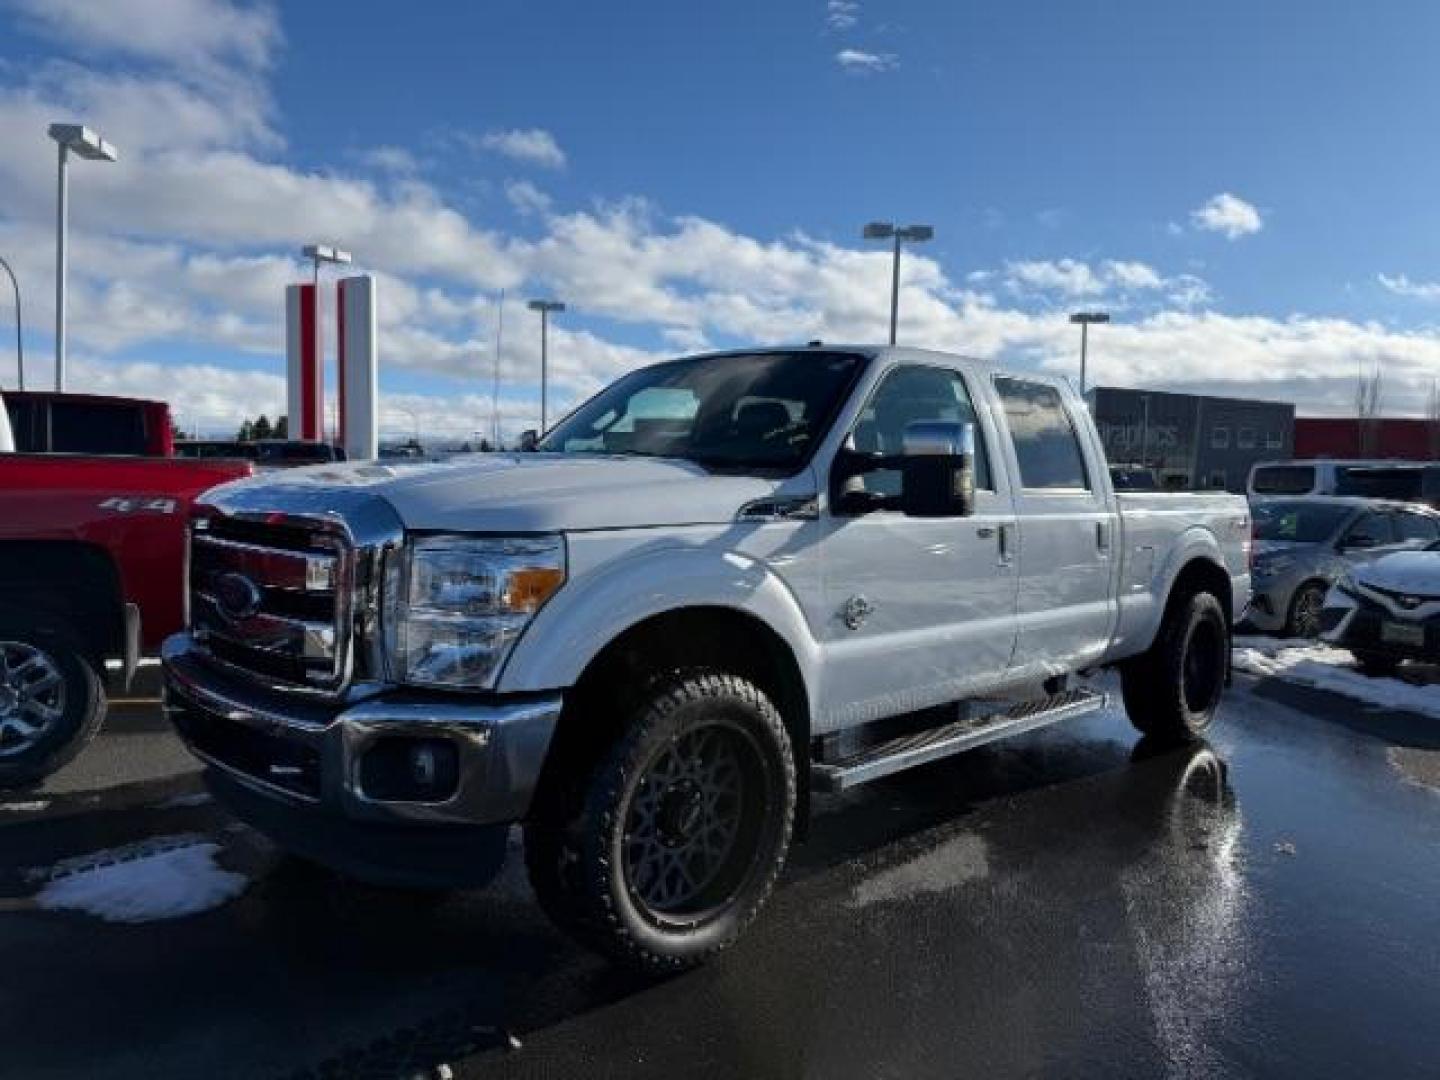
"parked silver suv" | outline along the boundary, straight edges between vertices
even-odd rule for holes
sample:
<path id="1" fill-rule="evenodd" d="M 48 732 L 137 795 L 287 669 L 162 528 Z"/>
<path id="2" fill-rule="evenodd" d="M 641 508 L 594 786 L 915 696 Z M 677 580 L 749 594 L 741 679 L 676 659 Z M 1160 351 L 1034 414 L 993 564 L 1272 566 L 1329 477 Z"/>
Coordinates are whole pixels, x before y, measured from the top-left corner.
<path id="1" fill-rule="evenodd" d="M 1440 514 L 1418 505 L 1352 497 L 1311 496 L 1289 499 L 1256 500 L 1252 506 L 1256 542 L 1252 602 L 1247 620 L 1248 626 L 1265 633 L 1315 638 L 1320 630 L 1320 612 L 1330 585 L 1349 567 L 1392 552 L 1420 549 L 1440 538 Z"/>

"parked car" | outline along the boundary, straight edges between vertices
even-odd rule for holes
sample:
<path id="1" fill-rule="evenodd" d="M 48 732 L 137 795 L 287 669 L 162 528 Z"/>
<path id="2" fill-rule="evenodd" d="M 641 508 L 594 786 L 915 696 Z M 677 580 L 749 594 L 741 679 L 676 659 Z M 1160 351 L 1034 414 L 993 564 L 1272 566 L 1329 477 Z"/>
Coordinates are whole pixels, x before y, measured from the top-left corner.
<path id="1" fill-rule="evenodd" d="M 1330 586 L 1345 569 L 1392 552 L 1417 549 L 1440 538 L 1440 514 L 1423 506 L 1351 497 L 1312 496 L 1293 499 L 1256 500 L 1252 505 L 1256 544 L 1252 583 L 1253 593 L 1247 624 L 1262 633 L 1313 638 L 1321 631 L 1321 609 Z"/>
<path id="2" fill-rule="evenodd" d="M 1440 663 L 1440 540 L 1419 551 L 1407 551 L 1386 555 L 1342 573 L 1326 597 L 1321 616 L 1322 636 L 1326 641 L 1350 650 L 1364 673 L 1377 676 L 1392 674 L 1405 659 Z"/>
<path id="3" fill-rule="evenodd" d="M 1126 464 L 1110 464 L 1109 469 L 1112 484 L 1116 491 L 1161 491 L 1161 485 L 1155 470 L 1147 466 Z"/>
<path id="4" fill-rule="evenodd" d="M 257 445 L 254 441 L 181 439 L 176 442 L 175 450 L 176 456 L 188 458 L 205 459 L 231 459 L 256 460 L 259 456 Z"/>
<path id="5" fill-rule="evenodd" d="M 319 441 L 279 439 L 261 439 L 249 445 L 254 447 L 255 459 L 262 469 L 296 468 L 311 465 L 346 461 L 346 454 L 343 448 Z"/>
<path id="6" fill-rule="evenodd" d="M 1194 737 L 1211 723 L 1227 680 L 1232 618 L 1248 601 L 1249 510 L 1238 494 L 1115 493 L 1090 413 L 1065 381 L 916 349 L 814 347 L 693 356 L 629 373 L 558 423 L 531 452 L 410 465 L 363 464 L 260 477 L 210 491 L 198 506 L 191 547 L 192 625 L 164 647 L 167 709 L 187 743 L 207 763 L 216 796 L 286 848 L 367 879 L 432 884 L 481 883 L 499 871 L 511 823 L 524 823 L 527 868 L 543 909 L 585 941 L 645 970 L 671 970 L 703 961 L 733 941 L 764 904 L 815 789 L 839 790 L 1103 706 L 1079 673 L 1117 665 L 1132 722 L 1161 739 Z"/>
<path id="7" fill-rule="evenodd" d="M 1260 462 L 1252 467 L 1246 489 L 1252 497 L 1332 495 L 1387 499 L 1426 504 L 1440 509 L 1440 463 L 1383 459 L 1371 460 L 1317 459 L 1280 462 Z"/>
<path id="8" fill-rule="evenodd" d="M 191 500 L 210 486 L 252 473 L 250 464 L 235 462 L 188 462 L 165 458 L 0 453 L 0 791 L 36 784 L 76 755 L 98 728 L 106 710 L 106 660 L 121 660 L 120 682 L 127 685 L 141 654 L 156 654 L 162 641 L 183 626 L 185 527 Z"/>

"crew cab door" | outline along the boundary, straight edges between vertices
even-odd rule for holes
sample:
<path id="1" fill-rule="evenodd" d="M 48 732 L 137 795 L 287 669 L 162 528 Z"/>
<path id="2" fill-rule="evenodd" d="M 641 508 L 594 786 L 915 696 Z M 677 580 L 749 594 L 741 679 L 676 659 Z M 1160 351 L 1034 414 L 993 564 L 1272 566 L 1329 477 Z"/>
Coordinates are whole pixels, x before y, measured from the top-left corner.
<path id="1" fill-rule="evenodd" d="M 1016 484 L 1015 505 L 1019 520 L 1018 563 L 1019 574 L 1017 668 L 1041 675 L 1075 670 L 1100 659 L 1108 648 L 1116 621 L 1115 583 L 1119 527 L 1098 453 L 1086 439 L 1088 418 L 1073 415 L 1055 385 L 1001 374 L 992 379 L 1007 433 L 1005 448 Z"/>
<path id="2" fill-rule="evenodd" d="M 910 518 L 899 511 L 900 471 L 882 468 L 847 480 L 843 492 L 832 485 L 823 523 L 821 608 L 811 617 L 825 651 L 821 712 L 830 725 L 853 723 L 956 699 L 999 684 L 1009 666 L 1015 640 L 1016 566 L 1001 544 L 1013 536 L 1015 517 L 1003 471 L 993 467 L 996 429 L 986 409 L 975 410 L 972 388 L 958 369 L 905 364 L 889 370 L 876 385 L 846 438 L 850 448 L 865 453 L 900 454 L 906 425 L 916 421 L 942 419 L 976 424 L 976 505 L 973 517 Z"/>

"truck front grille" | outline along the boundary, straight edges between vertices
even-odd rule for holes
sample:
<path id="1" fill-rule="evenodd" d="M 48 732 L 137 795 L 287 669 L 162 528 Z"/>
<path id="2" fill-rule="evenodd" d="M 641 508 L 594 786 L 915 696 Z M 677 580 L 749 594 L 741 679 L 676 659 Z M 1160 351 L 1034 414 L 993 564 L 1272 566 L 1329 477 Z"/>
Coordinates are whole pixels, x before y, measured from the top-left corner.
<path id="1" fill-rule="evenodd" d="M 190 565 L 191 629 L 197 641 L 218 661 L 267 683 L 329 691 L 339 691 L 347 678 L 353 556 L 341 537 L 324 529 L 215 516 L 197 519 L 191 534 Z"/>

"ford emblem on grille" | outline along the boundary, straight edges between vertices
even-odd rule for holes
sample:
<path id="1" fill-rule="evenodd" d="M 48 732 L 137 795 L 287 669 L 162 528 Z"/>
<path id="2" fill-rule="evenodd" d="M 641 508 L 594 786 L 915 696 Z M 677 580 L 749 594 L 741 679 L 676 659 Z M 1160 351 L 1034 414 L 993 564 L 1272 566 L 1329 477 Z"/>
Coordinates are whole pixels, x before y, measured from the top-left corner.
<path id="1" fill-rule="evenodd" d="M 214 583 L 214 592 L 220 613 L 228 620 L 233 622 L 248 619 L 259 611 L 263 598 L 260 588 L 248 577 L 241 573 L 232 571 L 218 575 Z"/>

